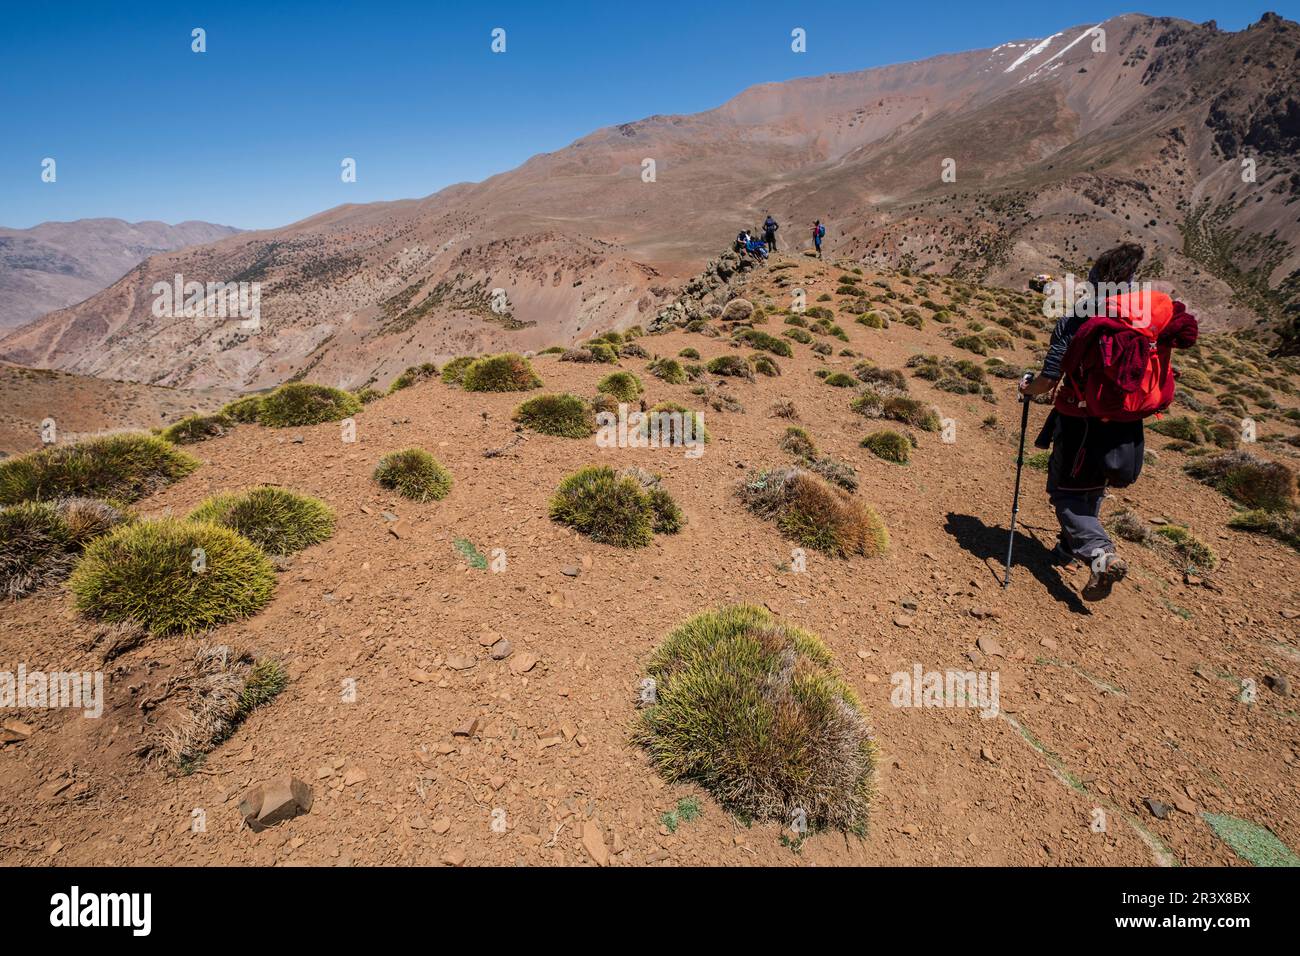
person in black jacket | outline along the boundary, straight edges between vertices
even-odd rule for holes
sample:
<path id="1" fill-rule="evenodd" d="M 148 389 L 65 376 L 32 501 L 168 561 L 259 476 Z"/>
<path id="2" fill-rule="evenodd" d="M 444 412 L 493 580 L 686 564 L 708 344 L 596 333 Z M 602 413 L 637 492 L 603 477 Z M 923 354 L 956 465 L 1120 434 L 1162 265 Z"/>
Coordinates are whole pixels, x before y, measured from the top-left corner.
<path id="1" fill-rule="evenodd" d="M 778 224 L 770 214 L 768 214 L 764 224 L 764 240 L 770 253 L 775 253 L 777 248 L 776 243 L 776 233 L 779 228 Z"/>
<path id="2" fill-rule="evenodd" d="M 1127 565 L 1098 517 L 1107 487 L 1127 487 L 1140 475 L 1144 457 L 1144 430 L 1142 421 L 1111 421 L 1059 413 L 1053 409 L 1035 443 L 1038 448 L 1051 447 L 1046 488 L 1061 528 L 1053 556 L 1059 564 L 1067 565 L 1083 559 L 1093 570 L 1081 594 L 1087 600 L 1103 600 L 1127 574 Z M 1055 326 L 1042 369 L 1036 377 L 1020 386 L 1021 394 L 1031 397 L 1053 391 L 1060 381 L 1062 361 L 1077 331 L 1095 312 L 1092 301 L 1086 300 L 1070 306 Z M 1141 246 L 1127 242 L 1100 255 L 1087 277 L 1094 291 L 1101 284 L 1131 283 L 1145 254 Z"/>

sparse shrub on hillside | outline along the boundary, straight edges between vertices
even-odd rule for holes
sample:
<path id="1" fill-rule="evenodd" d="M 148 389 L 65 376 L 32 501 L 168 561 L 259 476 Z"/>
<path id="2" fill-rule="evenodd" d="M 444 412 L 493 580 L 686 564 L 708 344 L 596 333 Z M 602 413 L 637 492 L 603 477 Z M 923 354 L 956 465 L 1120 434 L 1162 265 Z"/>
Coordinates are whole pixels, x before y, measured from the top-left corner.
<path id="1" fill-rule="evenodd" d="M 864 834 L 872 794 L 876 752 L 858 701 L 819 637 L 780 622 L 761 607 L 733 606 L 697 615 L 676 628 L 654 652 L 646 670 L 656 683 L 656 702 L 640 712 L 636 740 L 646 749 L 655 768 L 670 783 L 693 781 L 710 791 L 727 811 L 744 819 L 789 821 L 796 808 L 803 811 L 812 830 L 832 828 Z"/>
<path id="2" fill-rule="evenodd" d="M 69 574 L 79 554 L 88 543 L 124 521 L 125 517 L 118 509 L 94 499 L 70 498 L 57 501 L 31 501 L 0 508 L 0 594 L 10 599 L 17 599 L 46 585 L 63 579 Z"/>
<path id="3" fill-rule="evenodd" d="M 689 410 L 682 404 L 671 401 L 663 401 L 651 406 L 642 422 L 640 429 L 641 434 L 648 435 L 657 432 L 660 444 L 684 445 L 688 437 L 695 442 L 708 443 L 711 438 L 705 426 L 702 412 Z"/>
<path id="4" fill-rule="evenodd" d="M 1200 443 L 1204 438 L 1202 430 L 1196 420 L 1188 416 L 1169 416 L 1148 424 L 1149 428 L 1157 433 L 1178 440 L 1194 443 Z"/>
<path id="5" fill-rule="evenodd" d="M 956 338 L 953 342 L 954 347 L 965 349 L 981 356 L 987 355 L 988 349 L 983 339 L 977 335 L 967 335 Z"/>
<path id="6" fill-rule="evenodd" d="M 799 314 L 789 314 L 783 320 L 785 325 L 795 327 L 806 329 L 808 325 L 808 321 Z"/>
<path id="7" fill-rule="evenodd" d="M 737 298 L 728 302 L 724 307 L 721 315 L 722 321 L 735 322 L 740 322 L 748 320 L 754 312 L 754 306 L 747 299 Z"/>
<path id="8" fill-rule="evenodd" d="M 892 396 L 884 399 L 880 417 L 898 421 L 929 432 L 939 431 L 941 426 L 940 417 L 937 410 L 921 401 L 902 396 Z"/>
<path id="9" fill-rule="evenodd" d="M 908 388 L 907 380 L 901 371 L 881 368 L 867 359 L 854 366 L 854 374 L 858 380 L 869 385 L 878 386 L 884 385 L 904 393 Z"/>
<path id="10" fill-rule="evenodd" d="M 888 537 L 883 524 L 873 510 L 802 467 L 767 469 L 741 483 L 739 493 L 746 506 L 759 517 L 774 521 L 785 535 L 800 544 L 839 557 L 858 555 L 875 556 L 884 552 L 888 544 Z"/>
<path id="11" fill-rule="evenodd" d="M 1262 509 L 1254 509 L 1238 513 L 1227 523 L 1231 529 L 1269 535 L 1300 551 L 1300 514 L 1294 512 L 1288 513 L 1269 512 Z"/>
<path id="12" fill-rule="evenodd" d="M 1209 485 L 1228 497 L 1250 508 L 1276 512 L 1289 511 L 1295 507 L 1297 490 L 1295 474 L 1286 465 L 1257 457 L 1247 452 L 1235 451 L 1195 460 L 1185 466 L 1186 472 L 1192 477 Z"/>
<path id="13" fill-rule="evenodd" d="M 824 356 L 828 356 L 832 354 L 833 348 L 828 342 L 822 341 L 817 341 L 811 346 L 811 350 L 816 354 Z"/>
<path id="14" fill-rule="evenodd" d="M 639 378 L 631 372 L 621 371 L 606 376 L 600 380 L 596 387 L 598 392 L 612 395 L 622 402 L 630 403 L 636 401 L 643 392 L 643 387 Z"/>
<path id="15" fill-rule="evenodd" d="M 439 376 L 440 372 L 435 364 L 431 362 L 426 362 L 418 365 L 408 367 L 391 383 L 389 390 L 390 394 L 410 387 L 419 383 Z"/>
<path id="16" fill-rule="evenodd" d="M 551 500 L 549 511 L 551 519 L 570 527 L 598 542 L 629 548 L 649 545 L 657 526 L 671 534 L 680 523 L 680 515 L 666 491 L 652 497 L 638 476 L 618 474 L 608 467 L 592 466 L 573 473 L 563 480 Z"/>
<path id="17" fill-rule="evenodd" d="M 769 356 L 762 353 L 755 353 L 751 354 L 748 358 L 749 363 L 753 369 L 755 373 L 770 377 L 776 377 L 781 375 L 781 370 L 779 364 Z"/>
<path id="18" fill-rule="evenodd" d="M 531 398 L 520 404 L 513 413 L 513 420 L 539 433 L 560 437 L 575 438 L 587 437 L 595 433 L 595 416 L 592 406 L 581 398 L 570 394 L 549 394 Z"/>
<path id="19" fill-rule="evenodd" d="M 1050 463 L 1050 453 L 1046 451 L 1039 451 L 1032 453 L 1025 457 L 1024 461 L 1024 465 L 1035 470 L 1047 471 Z"/>
<path id="20" fill-rule="evenodd" d="M 229 403 L 220 410 L 219 414 L 239 424 L 252 424 L 259 421 L 263 396 L 259 395 L 247 395 Z"/>
<path id="21" fill-rule="evenodd" d="M 287 555 L 327 539 L 333 534 L 335 518 L 332 510 L 321 500 L 274 486 L 261 486 L 242 493 L 221 494 L 208 499 L 188 516 L 190 521 L 211 522 L 237 532 L 271 555 Z"/>
<path id="22" fill-rule="evenodd" d="M 817 448 L 811 436 L 804 428 L 797 426 L 788 426 L 778 444 L 781 449 L 797 457 L 812 458 L 817 455 Z"/>
<path id="23" fill-rule="evenodd" d="M 0 505 L 10 505 L 26 500 L 50 500 L 69 497 L 97 498 L 116 505 L 132 503 L 189 474 L 199 466 L 198 461 L 161 438 L 141 433 L 123 433 L 88 440 L 71 445 L 48 448 L 0 461 Z"/>
<path id="24" fill-rule="evenodd" d="M 687 347 L 679 351 L 678 356 L 687 359 L 697 361 L 701 358 L 700 353 L 696 349 Z"/>
<path id="25" fill-rule="evenodd" d="M 253 615 L 270 601 L 275 589 L 274 571 L 264 552 L 239 534 L 217 525 L 167 517 L 122 525 L 91 543 L 73 572 L 69 584 L 79 610 L 92 617 L 112 623 L 136 623 L 154 635 L 198 632 Z"/>
<path id="26" fill-rule="evenodd" d="M 741 378 L 752 381 L 754 377 L 753 372 L 743 357 L 736 355 L 724 355 L 713 359 L 707 365 L 708 372 L 717 375 Z"/>
<path id="27" fill-rule="evenodd" d="M 869 311 L 858 316 L 855 320 L 857 323 L 873 329 L 884 329 L 889 327 L 889 321 L 883 314 L 877 311 Z"/>
<path id="28" fill-rule="evenodd" d="M 505 353 L 476 359 L 464 370 L 461 381 L 461 387 L 470 392 L 503 392 L 524 391 L 539 387 L 543 384 L 527 359 L 516 353 Z"/>
<path id="29" fill-rule="evenodd" d="M 917 329 L 922 329 L 924 326 L 924 322 L 920 313 L 914 309 L 906 309 L 902 314 L 900 321 L 904 324 Z"/>
<path id="30" fill-rule="evenodd" d="M 850 492 L 856 491 L 858 484 L 855 469 L 847 463 L 828 455 L 811 458 L 806 458 L 801 461 L 802 465 L 833 484 Z"/>
<path id="31" fill-rule="evenodd" d="M 374 478 L 382 487 L 395 491 L 402 496 L 420 503 L 443 499 L 449 492 L 453 482 L 451 475 L 435 458 L 423 449 L 412 447 L 386 455 L 380 461 L 374 473 Z"/>
<path id="32" fill-rule="evenodd" d="M 796 407 L 790 399 L 784 398 L 775 402 L 770 406 L 769 413 L 774 417 L 792 420 L 798 420 L 799 416 Z"/>
<path id="33" fill-rule="evenodd" d="M 222 436 L 235 425 L 233 420 L 217 412 L 213 415 L 190 415 L 163 429 L 160 436 L 165 440 L 179 445 L 195 443 Z"/>
<path id="34" fill-rule="evenodd" d="M 752 328 L 747 328 L 739 331 L 735 337 L 738 341 L 742 341 L 754 348 L 770 352 L 776 355 L 784 357 L 790 357 L 794 354 L 788 342 L 761 330 Z"/>
<path id="35" fill-rule="evenodd" d="M 192 772 L 206 755 L 233 735 L 254 710 L 272 701 L 288 685 L 288 675 L 281 661 L 270 657 L 257 658 L 248 650 L 227 645 L 202 643 L 189 664 L 169 685 L 173 705 L 155 733 L 156 744 L 183 775 Z"/>
<path id="36" fill-rule="evenodd" d="M 810 344 L 813 340 L 812 335 L 804 329 L 797 327 L 792 327 L 783 331 L 783 335 L 802 344 Z"/>
<path id="37" fill-rule="evenodd" d="M 367 405 L 380 398 L 383 397 L 383 393 L 371 387 L 367 386 L 353 391 L 353 394 L 363 406 Z"/>
<path id="38" fill-rule="evenodd" d="M 1151 537 L 1151 528 L 1136 514 L 1127 510 L 1121 510 L 1114 515 L 1108 523 L 1112 531 L 1119 537 L 1128 541 L 1140 544 L 1148 544 Z"/>
<path id="39" fill-rule="evenodd" d="M 475 360 L 475 356 L 459 356 L 448 362 L 442 369 L 441 378 L 444 384 L 453 385 L 460 385 L 465 371 Z"/>
<path id="40" fill-rule="evenodd" d="M 906 464 L 910 461 L 911 444 L 905 436 L 895 431 L 885 429 L 871 433 L 861 440 L 861 446 L 869 450 L 881 459 L 899 464 Z"/>
<path id="41" fill-rule="evenodd" d="M 855 387 L 857 384 L 857 380 L 848 374 L 841 372 L 834 372 L 824 377 L 825 383 L 834 387 L 847 388 Z"/>
<path id="42" fill-rule="evenodd" d="M 1213 391 L 1213 384 L 1208 375 L 1198 369 L 1192 368 L 1177 370 L 1177 384 L 1196 391 Z"/>
<path id="43" fill-rule="evenodd" d="M 885 397 L 871 388 L 864 388 L 850 403 L 850 409 L 869 418 L 878 418 L 884 415 Z"/>
<path id="44" fill-rule="evenodd" d="M 657 359 L 648 366 L 647 370 L 654 376 L 670 384 L 676 385 L 685 384 L 687 380 L 687 374 L 682 364 L 675 359 L 669 358 Z"/>
<path id="45" fill-rule="evenodd" d="M 359 412 L 362 407 L 360 401 L 352 394 L 337 388 L 300 382 L 294 382 L 279 387 L 264 398 L 259 411 L 259 423 L 265 426 L 278 428 L 307 426 L 342 420 Z"/>
<path id="46" fill-rule="evenodd" d="M 1196 570 L 1213 570 L 1218 565 L 1218 560 L 1212 549 L 1183 526 L 1175 525 L 1164 525 L 1154 529 L 1151 540 L 1162 544 L 1167 551 L 1184 567 Z"/>

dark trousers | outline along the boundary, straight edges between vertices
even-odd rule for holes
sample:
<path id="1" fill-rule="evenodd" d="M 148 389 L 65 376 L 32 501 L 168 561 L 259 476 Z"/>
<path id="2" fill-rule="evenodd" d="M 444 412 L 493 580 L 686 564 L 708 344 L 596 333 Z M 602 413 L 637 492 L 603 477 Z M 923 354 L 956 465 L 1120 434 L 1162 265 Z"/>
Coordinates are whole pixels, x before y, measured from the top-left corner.
<path id="1" fill-rule="evenodd" d="M 1098 517 L 1107 487 L 1123 488 L 1131 485 L 1140 475 L 1144 457 L 1144 430 L 1141 422 L 1106 422 L 1099 419 L 1064 415 L 1053 410 L 1035 444 L 1041 448 L 1050 443 L 1052 450 L 1048 467 L 1047 490 L 1061 528 L 1060 538 L 1064 548 L 1076 557 L 1090 563 L 1100 553 L 1112 553 L 1117 549 Z"/>
<path id="2" fill-rule="evenodd" d="M 770 252 L 774 252 L 777 250 L 776 241 L 776 236 L 775 231 L 767 231 L 764 235 L 764 240 Z"/>

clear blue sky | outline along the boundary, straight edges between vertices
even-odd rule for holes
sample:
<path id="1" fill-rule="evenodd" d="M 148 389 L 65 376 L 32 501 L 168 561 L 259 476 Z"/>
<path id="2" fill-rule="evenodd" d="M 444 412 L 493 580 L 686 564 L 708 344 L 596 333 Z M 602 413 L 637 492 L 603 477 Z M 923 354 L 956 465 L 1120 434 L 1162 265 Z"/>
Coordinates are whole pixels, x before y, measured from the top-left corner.
<path id="1" fill-rule="evenodd" d="M 0 0 L 0 226 L 25 227 L 43 221 L 97 216 L 169 221 L 200 219 L 248 228 L 279 226 L 342 203 L 425 196 L 453 182 L 481 179 L 514 166 L 536 152 L 554 150 L 599 127 L 655 114 L 693 112 L 716 106 L 752 83 L 859 69 L 1033 37 L 1134 10 L 1132 3 L 1020 0 L 934 4 L 825 0 L 809 3 L 536 0 L 512 3 L 373 0 L 369 3 L 237 2 L 198 4 L 103 0 L 93 3 Z M 1222 29 L 1241 29 L 1269 9 L 1296 20 L 1300 0 L 1159 0 L 1140 12 L 1217 21 Z M 791 53 L 789 35 L 795 26 L 807 30 L 808 53 Z M 357 159 L 357 183 L 340 182 L 342 158 Z M 207 29 L 207 53 L 190 52 L 193 27 Z M 490 52 L 492 28 L 506 29 L 507 53 Z M 57 183 L 41 183 L 41 160 L 57 161 Z"/>

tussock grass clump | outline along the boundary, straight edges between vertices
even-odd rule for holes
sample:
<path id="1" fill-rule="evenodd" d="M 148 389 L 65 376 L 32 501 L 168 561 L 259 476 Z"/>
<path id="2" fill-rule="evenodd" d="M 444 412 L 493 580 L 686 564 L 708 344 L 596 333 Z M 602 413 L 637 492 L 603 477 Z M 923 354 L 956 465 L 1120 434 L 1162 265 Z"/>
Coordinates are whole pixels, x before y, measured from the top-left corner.
<path id="1" fill-rule="evenodd" d="M 928 432 L 940 431 L 941 421 L 937 410 L 921 401 L 903 396 L 892 396 L 884 400 L 881 417 L 901 422 Z"/>
<path id="2" fill-rule="evenodd" d="M 885 429 L 874 432 L 866 436 L 861 442 L 861 447 L 866 448 L 881 459 L 899 464 L 906 464 L 910 461 L 911 443 L 906 436 L 892 430 Z"/>
<path id="3" fill-rule="evenodd" d="M 883 329 L 888 328 L 889 324 L 888 318 L 878 311 L 870 311 L 858 316 L 855 320 L 857 323 L 873 329 Z"/>
<path id="4" fill-rule="evenodd" d="M 1159 434 L 1181 441 L 1189 442 L 1194 444 L 1199 443 L 1203 440 L 1202 429 L 1194 418 L 1187 416 L 1169 416 L 1148 424 L 1149 428 Z"/>
<path id="5" fill-rule="evenodd" d="M 742 378 L 750 381 L 754 380 L 754 374 L 748 363 L 743 357 L 736 355 L 724 355 L 713 359 L 707 363 L 707 371 L 716 375 Z"/>
<path id="6" fill-rule="evenodd" d="M 513 420 L 537 432 L 558 437 L 575 438 L 588 437 L 595 432 L 595 414 L 591 405 L 580 397 L 565 393 L 543 395 L 532 398 L 520 404 L 513 413 Z"/>
<path id="7" fill-rule="evenodd" d="M 799 457 L 814 458 L 817 453 L 816 444 L 806 429 L 798 426 L 788 426 L 778 444 L 782 450 Z"/>
<path id="8" fill-rule="evenodd" d="M 631 372 L 623 371 L 608 374 L 598 382 L 596 388 L 598 392 L 611 395 L 622 402 L 629 403 L 636 401 L 644 391 L 640 378 Z"/>
<path id="9" fill-rule="evenodd" d="M 826 384 L 836 387 L 847 388 L 856 386 L 857 380 L 852 376 L 842 372 L 834 372 L 824 377 L 823 380 Z"/>
<path id="10" fill-rule="evenodd" d="M 1163 525 L 1153 530 L 1150 541 L 1164 546 L 1184 567 L 1197 570 L 1213 570 L 1218 564 L 1218 559 L 1211 547 L 1196 536 L 1188 528 L 1178 525 Z"/>
<path id="11" fill-rule="evenodd" d="M 789 821 L 796 810 L 802 810 L 811 829 L 838 829 L 864 834 L 872 792 L 876 751 L 858 701 L 822 641 L 814 634 L 779 622 L 763 608 L 740 605 L 699 614 L 676 628 L 654 652 L 646 670 L 656 683 L 656 702 L 640 712 L 635 740 L 646 748 L 656 769 L 668 782 L 697 781 L 728 811 L 744 819 Z"/>
<path id="12" fill-rule="evenodd" d="M 440 376 L 439 370 L 433 362 L 426 362 L 418 365 L 408 367 L 390 384 L 389 394 L 408 388 L 414 385 Z"/>
<path id="13" fill-rule="evenodd" d="M 1129 510 L 1121 510 L 1114 515 L 1108 523 L 1111 529 L 1116 535 L 1125 540 L 1144 545 L 1150 542 L 1152 532 L 1150 526 L 1137 515 Z"/>
<path id="14" fill-rule="evenodd" d="M 79 610 L 92 617 L 112 623 L 137 623 L 155 636 L 200 631 L 252 615 L 269 603 L 275 589 L 274 571 L 265 553 L 238 533 L 215 524 L 185 521 L 167 517 L 123 525 L 90 543 L 72 574 L 69 584 Z"/>
<path id="15" fill-rule="evenodd" d="M 793 327 L 783 331 L 783 335 L 793 340 L 802 344 L 810 344 L 813 340 L 813 336 L 803 328 Z"/>
<path id="16" fill-rule="evenodd" d="M 352 394 L 337 388 L 300 382 L 295 382 L 281 386 L 263 398 L 259 412 L 259 423 L 265 426 L 279 428 L 308 426 L 326 422 L 339 421 L 355 414 L 361 410 L 363 404 Z"/>
<path id="17" fill-rule="evenodd" d="M 1300 514 L 1294 513 L 1285 514 L 1256 509 L 1239 513 L 1229 520 L 1228 526 L 1233 529 L 1272 536 L 1300 551 Z"/>
<path id="18" fill-rule="evenodd" d="M 211 415 L 190 415 L 163 429 L 160 437 L 174 444 L 191 444 L 222 436 L 236 423 L 222 413 Z"/>
<path id="19" fill-rule="evenodd" d="M 451 473 L 426 451 L 417 447 L 412 447 L 383 456 L 374 473 L 374 478 L 381 486 L 419 503 L 425 503 L 445 498 L 450 491 L 453 481 Z"/>
<path id="20" fill-rule="evenodd" d="M 901 392 L 907 392 L 908 384 L 905 375 L 899 370 L 881 368 L 867 359 L 854 366 L 854 374 L 858 380 L 869 385 L 878 386 L 885 386 Z"/>
<path id="21" fill-rule="evenodd" d="M 80 553 L 89 542 L 124 521 L 124 515 L 114 507 L 94 499 L 73 498 L 50 502 L 23 502 L 0 509 L 0 594 L 13 600 L 67 577 Z"/>
<path id="22" fill-rule="evenodd" d="M 466 370 L 477 358 L 473 356 L 458 356 L 447 363 L 443 368 L 440 376 L 443 383 L 450 385 L 460 385 Z"/>
<path id="23" fill-rule="evenodd" d="M 0 461 L 0 505 L 9 505 L 28 500 L 51 500 L 68 497 L 96 498 L 118 505 L 134 502 L 189 474 L 199 466 L 198 461 L 161 438 L 143 433 L 124 433 L 92 439 L 72 445 L 49 448 Z"/>
<path id="24" fill-rule="evenodd" d="M 464 369 L 460 385 L 468 392 L 501 392 L 524 391 L 539 387 L 543 384 L 527 359 L 516 353 L 506 353 L 477 359 Z"/>
<path id="25" fill-rule="evenodd" d="M 1190 476 L 1214 488 L 1226 496 L 1250 508 L 1276 512 L 1289 511 L 1295 507 L 1297 490 L 1296 476 L 1286 465 L 1260 458 L 1246 452 L 1236 451 L 1198 459 L 1186 465 L 1185 470 Z"/>
<path id="26" fill-rule="evenodd" d="M 551 519 L 571 527 L 595 541 L 626 548 L 643 547 L 649 544 L 655 532 L 675 533 L 683 522 L 680 510 L 667 491 L 659 487 L 658 478 L 638 470 L 615 473 L 610 467 L 590 466 L 570 475 L 563 480 L 551 500 L 549 511 Z"/>
<path id="27" fill-rule="evenodd" d="M 219 414 L 239 424 L 253 424 L 259 421 L 264 395 L 248 395 L 235 400 L 227 404 L 220 410 Z"/>
<path id="28" fill-rule="evenodd" d="M 769 377 L 777 377 L 782 374 L 780 367 L 776 361 L 769 356 L 762 353 L 755 352 L 751 354 L 748 358 L 749 363 L 756 373 Z"/>
<path id="29" fill-rule="evenodd" d="M 188 515 L 190 521 L 211 522 L 239 533 L 271 555 L 287 555 L 328 539 L 334 533 L 335 515 L 326 504 L 318 499 L 273 486 L 260 486 L 241 493 L 221 494 L 208 499 Z"/>
<path id="30" fill-rule="evenodd" d="M 759 329 L 747 328 L 739 331 L 735 336 L 736 340 L 743 342 L 756 349 L 769 352 L 782 357 L 793 357 L 793 351 L 788 341 L 770 334 Z"/>
<path id="31" fill-rule="evenodd" d="M 275 699 L 288 684 L 288 676 L 281 661 L 270 657 L 257 658 L 247 649 L 203 643 L 174 685 L 173 696 L 179 705 L 155 735 L 155 742 L 183 774 L 191 772 L 203 757 L 231 736 L 253 711 Z"/>
<path id="32" fill-rule="evenodd" d="M 734 298 L 724 306 L 721 316 L 723 321 L 738 322 L 747 320 L 754 314 L 754 306 L 748 300 L 741 298 Z"/>
<path id="33" fill-rule="evenodd" d="M 740 484 L 739 493 L 744 504 L 759 517 L 774 521 L 785 535 L 798 543 L 838 557 L 849 557 L 855 555 L 875 556 L 884 553 L 889 543 L 886 529 L 875 511 L 819 477 L 800 467 L 766 469 Z"/>
<path id="34" fill-rule="evenodd" d="M 697 361 L 701 358 L 700 353 L 694 348 L 689 347 L 679 350 L 678 357 L 690 360 Z"/>
<path id="35" fill-rule="evenodd" d="M 363 406 L 367 405 L 380 398 L 384 397 L 383 393 L 369 386 L 367 386 L 354 390 L 353 394 Z"/>
<path id="36" fill-rule="evenodd" d="M 669 384 L 676 385 L 686 384 L 687 374 L 682 364 L 675 359 L 669 358 L 657 359 L 648 366 L 648 371 L 654 376 Z"/>
<path id="37" fill-rule="evenodd" d="M 706 443 L 710 441 L 710 435 L 705 426 L 702 412 L 689 410 L 682 404 L 671 401 L 663 401 L 651 406 L 643 419 L 640 430 L 641 434 L 646 435 L 657 432 L 659 443 L 677 446 L 686 444 L 687 437 L 697 443 Z"/>

